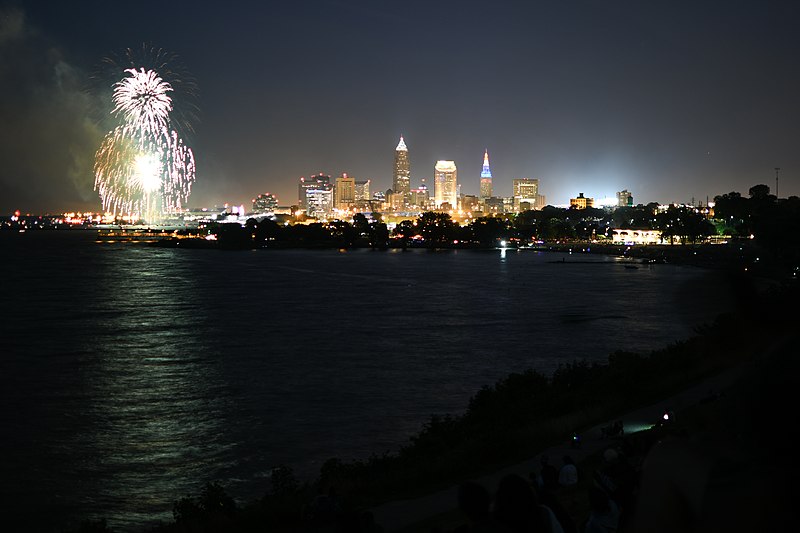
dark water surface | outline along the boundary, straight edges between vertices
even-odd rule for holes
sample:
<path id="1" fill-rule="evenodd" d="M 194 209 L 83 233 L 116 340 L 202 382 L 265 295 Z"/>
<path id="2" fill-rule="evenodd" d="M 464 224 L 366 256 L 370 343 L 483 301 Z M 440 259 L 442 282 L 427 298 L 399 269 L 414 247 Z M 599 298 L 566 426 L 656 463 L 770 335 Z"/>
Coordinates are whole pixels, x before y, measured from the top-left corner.
<path id="1" fill-rule="evenodd" d="M 565 259 L 600 262 L 596 264 L 556 264 L 561 255 L 531 252 L 269 251 L 228 252 L 152 248 L 142 245 L 97 245 L 91 232 L 31 232 L 23 234 L 0 233 L 0 278 L 2 282 L 2 353 L 0 357 L 1 497 L 5 514 L 35 512 L 35 522 L 57 526 L 81 517 L 106 517 L 115 528 L 170 517 L 172 500 L 197 491 L 205 481 L 219 480 L 238 498 L 256 497 L 267 489 L 270 468 L 283 463 L 310 477 L 328 457 L 360 458 L 398 448 L 432 413 L 461 412 L 477 389 L 512 372 L 532 368 L 547 372 L 575 358 L 604 359 L 615 349 L 648 350 L 690 335 L 693 327 L 728 307 L 727 286 L 713 272 L 667 264 L 630 270 L 612 258 L 581 255 Z"/>

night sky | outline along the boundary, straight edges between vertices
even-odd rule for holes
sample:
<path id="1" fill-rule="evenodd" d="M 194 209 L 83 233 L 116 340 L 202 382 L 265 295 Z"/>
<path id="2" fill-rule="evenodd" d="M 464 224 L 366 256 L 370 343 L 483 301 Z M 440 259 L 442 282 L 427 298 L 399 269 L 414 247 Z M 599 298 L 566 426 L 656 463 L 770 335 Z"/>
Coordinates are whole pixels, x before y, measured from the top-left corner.
<path id="1" fill-rule="evenodd" d="M 549 204 L 563 204 L 579 192 L 599 199 L 627 187 L 636 202 L 688 202 L 766 182 L 774 191 L 776 167 L 781 167 L 779 196 L 800 195 L 800 2 L 635 0 L 547 1 L 398 1 L 216 2 L 211 9 L 201 2 L 10 2 L 0 6 L 0 213 L 101 209 L 93 187 L 92 159 L 105 131 L 97 119 L 109 106 L 87 82 L 104 56 L 147 43 L 178 55 L 182 66 L 197 79 L 200 119 L 190 140 L 199 166 L 190 206 L 248 203 L 258 192 L 276 193 L 282 206 L 297 202 L 297 178 L 320 172 L 373 180 L 372 191 L 390 188 L 394 148 L 402 133 L 410 150 L 412 187 L 431 177 L 436 159 L 455 159 L 463 194 L 477 194 L 484 148 L 489 150 L 496 195 L 509 196 L 513 177 L 538 177 Z"/>

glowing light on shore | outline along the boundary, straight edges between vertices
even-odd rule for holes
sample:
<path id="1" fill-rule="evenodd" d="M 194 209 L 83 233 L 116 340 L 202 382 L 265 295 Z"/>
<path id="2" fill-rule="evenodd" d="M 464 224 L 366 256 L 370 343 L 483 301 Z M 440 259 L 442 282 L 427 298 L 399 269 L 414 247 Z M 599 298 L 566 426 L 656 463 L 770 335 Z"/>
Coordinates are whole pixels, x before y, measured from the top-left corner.
<path id="1" fill-rule="evenodd" d="M 617 198 L 613 197 L 604 197 L 595 200 L 595 204 L 599 207 L 613 207 L 617 206 L 618 202 Z"/>

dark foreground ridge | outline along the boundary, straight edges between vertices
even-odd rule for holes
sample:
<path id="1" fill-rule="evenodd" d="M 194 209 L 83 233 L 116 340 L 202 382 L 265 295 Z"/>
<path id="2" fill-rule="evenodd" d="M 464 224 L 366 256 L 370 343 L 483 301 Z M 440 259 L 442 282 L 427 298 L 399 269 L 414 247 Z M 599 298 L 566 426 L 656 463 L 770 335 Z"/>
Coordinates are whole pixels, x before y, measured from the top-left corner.
<path id="1" fill-rule="evenodd" d="M 530 507 L 530 492 L 542 503 L 550 503 L 567 532 L 582 528 L 596 504 L 595 514 L 616 506 L 623 531 L 739 531 L 738 525 L 748 525 L 751 531 L 787 525 L 791 479 L 783 471 L 790 441 L 782 437 L 785 407 L 794 405 L 789 380 L 798 375 L 797 359 L 791 356 L 798 339 L 792 309 L 799 293 L 796 286 L 787 284 L 761 294 L 740 286 L 740 308 L 734 313 L 719 317 L 714 324 L 699 329 L 694 337 L 646 355 L 616 351 L 605 364 L 572 363 L 562 366 L 550 377 L 531 371 L 513 375 L 476 393 L 462 416 L 435 416 L 398 452 L 347 463 L 332 458 L 325 463 L 316 481 L 300 483 L 287 466 L 278 466 L 272 473 L 270 489 L 261 499 L 246 503 L 233 501 L 219 484 L 209 483 L 198 494 L 175 501 L 172 522 L 141 529 L 154 532 L 269 531 L 449 531 L 467 525 L 475 518 L 452 510 L 458 502 L 420 513 L 433 518 L 409 524 L 375 522 L 383 513 L 369 511 L 384 502 L 411 500 L 470 479 L 477 479 L 574 441 L 578 483 L 528 490 L 511 480 L 511 499 Z M 744 369 L 742 380 L 728 390 L 712 390 L 698 408 L 675 410 L 672 422 L 643 432 L 619 434 L 612 423 L 623 413 L 667 399 L 677 392 L 736 368 Z M 70 531 L 84 532 L 113 530 L 102 522 L 86 522 Z M 620 481 L 608 463 L 615 453 L 627 477 Z M 19 517 L 22 530 L 37 530 L 35 517 Z M 494 494 L 496 510 L 502 491 L 500 485 L 483 487 Z M 606 431 L 601 439 L 588 429 L 599 425 Z M 553 455 L 550 464 L 561 468 L 564 458 Z M 501 516 L 503 531 L 517 527 Z M 609 483 L 627 488 L 619 495 Z M 505 507 L 509 513 L 527 513 Z M 604 498 L 594 488 L 604 489 Z"/>

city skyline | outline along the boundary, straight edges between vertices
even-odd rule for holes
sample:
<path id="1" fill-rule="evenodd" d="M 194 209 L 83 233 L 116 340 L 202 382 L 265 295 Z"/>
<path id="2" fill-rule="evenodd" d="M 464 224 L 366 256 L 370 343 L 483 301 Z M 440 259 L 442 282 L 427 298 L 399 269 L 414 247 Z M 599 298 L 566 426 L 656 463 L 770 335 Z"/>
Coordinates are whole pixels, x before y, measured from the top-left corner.
<path id="1" fill-rule="evenodd" d="M 800 14 L 800 6 L 790 2 L 673 2 L 667 5 L 584 0 L 549 6 L 518 2 L 408 2 L 384 5 L 354 1 L 207 10 L 184 3 L 145 3 L 135 10 L 88 1 L 75 6 L 14 3 L 0 9 L 0 73 L 18 82 L 2 87 L 0 113 L 4 128 L 0 144 L 0 212 L 34 212 L 100 209 L 100 198 L 93 189 L 92 160 L 105 132 L 94 116 L 108 111 L 89 88 L 97 65 L 110 54 L 145 43 L 173 52 L 196 81 L 200 119 L 188 142 L 196 154 L 196 179 L 187 205 L 242 204 L 269 190 L 285 205 L 295 200 L 297 178 L 320 173 L 370 180 L 373 192 L 393 187 L 391 147 L 402 133 L 413 155 L 409 186 L 433 182 L 433 166 L 437 160 L 454 160 L 460 169 L 461 193 L 479 195 L 482 154 L 491 151 L 494 196 L 506 196 L 515 178 L 538 178 L 549 203 L 564 205 L 579 192 L 598 198 L 630 189 L 638 201 L 689 202 L 763 183 L 775 190 L 775 168 L 780 168 L 780 196 L 800 195 L 800 155 L 795 146 L 800 134 L 800 110 L 794 101 L 800 75 L 794 64 L 800 48 L 792 23 Z M 441 27 L 451 28 L 445 40 Z"/>

